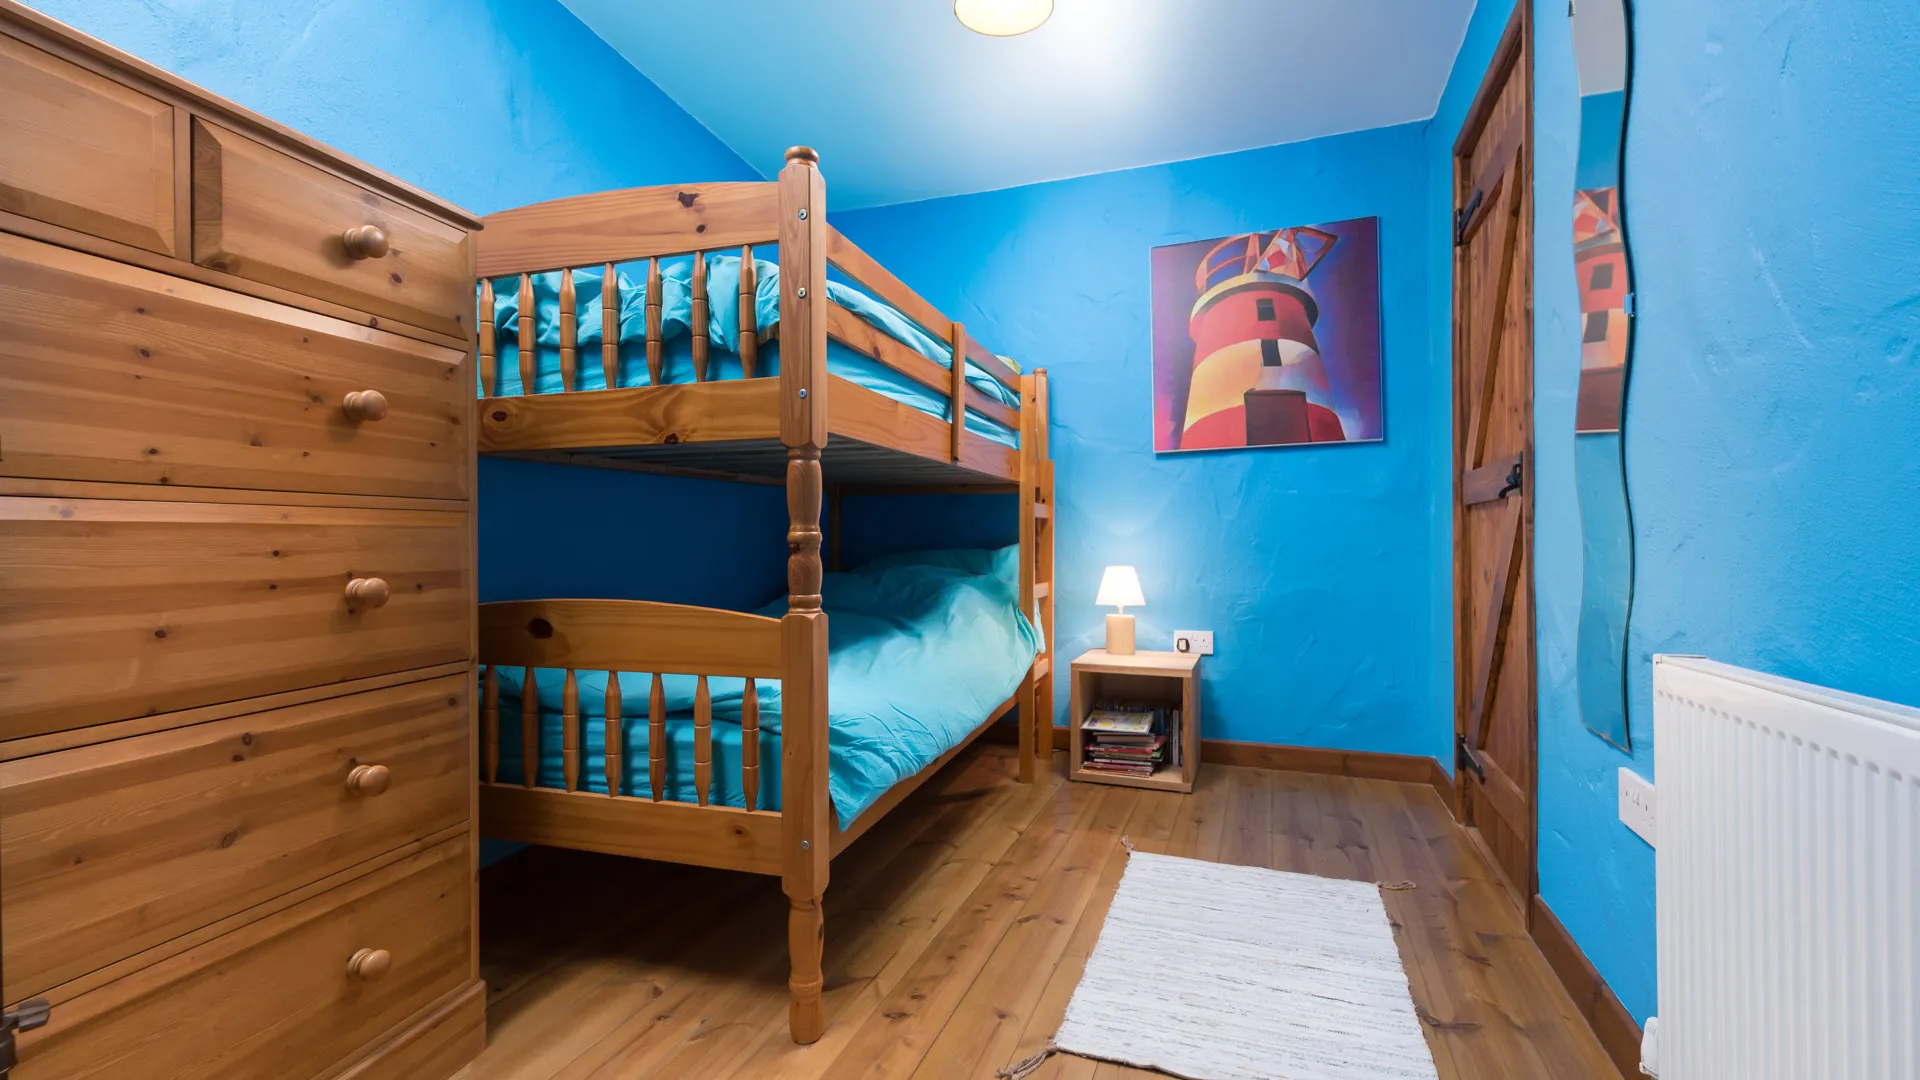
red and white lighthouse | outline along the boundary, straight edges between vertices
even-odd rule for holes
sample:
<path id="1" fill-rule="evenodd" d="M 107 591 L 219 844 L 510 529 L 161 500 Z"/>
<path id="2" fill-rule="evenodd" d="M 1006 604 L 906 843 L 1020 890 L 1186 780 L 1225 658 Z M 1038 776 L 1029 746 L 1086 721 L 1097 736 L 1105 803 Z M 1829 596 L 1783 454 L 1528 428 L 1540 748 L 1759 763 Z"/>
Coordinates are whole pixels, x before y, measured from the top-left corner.
<path id="1" fill-rule="evenodd" d="M 1180 448 L 1196 449 L 1346 440 L 1314 332 L 1320 309 L 1305 280 L 1340 239 L 1335 234 L 1304 226 L 1265 233 L 1244 234 L 1222 240 L 1201 259 L 1195 272 L 1198 297 L 1190 312 L 1189 331 L 1195 350 Z"/>

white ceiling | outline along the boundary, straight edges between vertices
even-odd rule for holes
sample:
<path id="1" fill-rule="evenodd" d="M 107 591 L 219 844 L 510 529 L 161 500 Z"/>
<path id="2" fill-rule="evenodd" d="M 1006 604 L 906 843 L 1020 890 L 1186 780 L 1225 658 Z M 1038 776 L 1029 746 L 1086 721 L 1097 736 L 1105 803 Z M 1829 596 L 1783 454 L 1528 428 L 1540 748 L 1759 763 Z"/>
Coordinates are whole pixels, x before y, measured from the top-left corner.
<path id="1" fill-rule="evenodd" d="M 1031 35 L 987 38 L 959 26 L 949 0 L 562 0 L 573 12 L 724 142 L 767 176 L 779 170 L 785 147 L 806 143 L 820 152 L 833 206 L 846 209 L 978 191 L 1233 151 L 1418 120 L 1433 115 L 1475 0 L 1057 0 L 1053 19 Z"/>

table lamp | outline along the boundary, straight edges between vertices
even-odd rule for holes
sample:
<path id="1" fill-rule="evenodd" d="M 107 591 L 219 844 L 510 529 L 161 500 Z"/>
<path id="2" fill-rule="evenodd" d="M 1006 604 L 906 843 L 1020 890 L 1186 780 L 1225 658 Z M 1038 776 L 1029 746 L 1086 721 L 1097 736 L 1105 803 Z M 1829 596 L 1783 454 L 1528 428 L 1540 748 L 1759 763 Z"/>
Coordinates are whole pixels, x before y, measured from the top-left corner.
<path id="1" fill-rule="evenodd" d="M 1119 613 L 1106 615 L 1106 652 L 1111 655 L 1123 656 L 1135 654 L 1135 617 L 1124 613 L 1124 606 L 1143 606 L 1145 602 L 1136 570 L 1133 566 L 1109 566 L 1105 568 L 1095 603 L 1100 606 L 1115 606 Z"/>

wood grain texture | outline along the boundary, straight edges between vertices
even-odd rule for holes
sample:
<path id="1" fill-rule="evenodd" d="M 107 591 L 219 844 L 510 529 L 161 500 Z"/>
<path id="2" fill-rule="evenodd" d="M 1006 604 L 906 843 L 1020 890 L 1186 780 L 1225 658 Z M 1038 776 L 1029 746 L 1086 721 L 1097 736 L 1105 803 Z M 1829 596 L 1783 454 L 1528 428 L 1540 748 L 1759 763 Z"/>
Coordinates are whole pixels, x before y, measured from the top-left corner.
<path id="1" fill-rule="evenodd" d="M 946 369 L 839 304 L 830 302 L 825 306 L 829 338 L 878 361 L 893 370 L 936 392 L 947 394 L 949 386 L 949 373 Z"/>
<path id="2" fill-rule="evenodd" d="M 468 231 L 410 208 L 218 125 L 196 119 L 193 126 L 193 262 L 205 266 L 451 334 L 470 334 L 473 315 L 473 264 Z M 347 229 L 372 224 L 383 230 L 391 246 L 385 257 L 357 259 L 348 254 L 343 237 Z"/>
<path id="3" fill-rule="evenodd" d="M 485 1048 L 486 987 L 476 981 L 403 1021 L 365 1055 L 324 1080 L 420 1080 L 452 1076 Z"/>
<path id="4" fill-rule="evenodd" d="M 467 819 L 470 779 L 466 765 L 470 707 L 463 674 L 341 697 L 1 764 L 0 879 L 6 881 L 4 1001 L 19 1000 L 260 902 Z M 372 763 L 390 770 L 392 785 L 376 796 L 356 795 L 345 784 L 351 768 Z"/>
<path id="5" fill-rule="evenodd" d="M 480 275 L 495 276 L 682 254 L 699 249 L 708 250 L 774 242 L 778 234 L 776 184 L 768 182 L 723 182 L 680 186 L 661 186 L 597 192 L 515 208 L 486 216 L 478 238 L 477 267 Z"/>
<path id="6" fill-rule="evenodd" d="M 238 487 L 444 499 L 464 498 L 468 491 L 469 356 L 464 353 L 0 233 L 0 371 L 0 473 L 70 480 Z M 377 420 L 351 418 L 344 405 L 348 395 L 371 390 L 385 398 L 387 413 Z"/>
<path id="7" fill-rule="evenodd" d="M 468 839 L 459 837 L 254 922 L 63 1004 L 47 1027 L 22 1038 L 19 1080 L 84 1080 L 138 1076 L 192 1076 L 209 1080 L 271 1080 L 310 1076 L 312 1063 L 340 1059 L 390 1030 L 394 1025 L 471 981 L 467 909 L 471 894 Z M 372 942 L 392 953 L 393 970 L 377 983 L 355 981 L 348 973 L 348 958 Z M 167 1037 L 177 1028 L 198 1028 L 202 1038 Z"/>
<path id="8" fill-rule="evenodd" d="M 467 1080 L 606 1080 L 637 1075 L 698 1076 L 705 1080 L 984 1079 L 1045 1043 L 1058 1026 L 1125 866 L 1124 835 L 1143 850 L 1361 880 L 1413 880 L 1416 889 L 1383 894 L 1441 1080 L 1613 1080 L 1614 1068 L 1493 882 L 1490 868 L 1426 786 L 1210 766 L 1192 796 L 1067 783 L 1058 765 L 1035 785 L 1018 784 L 1013 749 L 976 743 L 835 860 L 836 895 L 845 888 L 824 957 L 827 1030 L 811 1047 L 792 1044 L 779 974 L 781 898 L 770 884 L 702 869 L 622 862 L 579 853 L 528 851 L 483 874 L 483 903 L 492 914 L 482 942 L 482 970 L 494 990 L 488 1050 L 473 1063 Z M 1097 1075 L 1094 1062 L 1057 1056 L 1037 1074 L 1050 1080 Z M 693 896 L 704 904 L 697 918 L 675 920 Z M 1106 1076 L 1142 1080 L 1155 1074 L 1111 1068 Z"/>
<path id="9" fill-rule="evenodd" d="M 173 108 L 168 104 L 15 39 L 0 34 L 0 147 L 0 209 L 167 255 L 176 254 Z"/>
<path id="10" fill-rule="evenodd" d="M 480 605 L 480 659 L 482 663 L 551 668 L 655 672 L 779 678 L 781 670 L 780 620 L 728 610 L 645 601 L 564 600 L 498 601 Z"/>
<path id="11" fill-rule="evenodd" d="M 1453 160 L 1453 203 L 1457 213 L 1470 206 L 1477 192 L 1488 210 L 1478 231 L 1454 248 L 1454 295 L 1452 344 L 1455 730 L 1461 763 L 1454 771 L 1461 818 L 1501 867 L 1516 911 L 1523 911 L 1535 891 L 1537 746 L 1534 594 L 1532 586 L 1532 483 L 1504 495 L 1505 477 L 1486 500 L 1487 465 L 1532 458 L 1534 397 L 1532 307 L 1533 243 L 1531 5 L 1517 5 L 1457 143 Z"/>
<path id="12" fill-rule="evenodd" d="M 1529 915 L 1530 934 L 1546 960 L 1618 1069 L 1623 1080 L 1638 1080 L 1643 1031 L 1540 895 L 1532 897 Z"/>
<path id="13" fill-rule="evenodd" d="M 482 453 L 540 450 L 590 450 L 609 447 L 657 446 L 778 439 L 780 383 L 769 378 L 694 384 L 680 384 L 487 399 L 480 407 L 479 448 Z M 690 448 L 676 453 L 697 465 L 700 455 Z"/>
<path id="14" fill-rule="evenodd" d="M 0 650 L 11 659 L 11 676 L 0 688 L 0 738 L 33 735 L 240 698 L 468 659 L 473 584 L 466 514 L 313 507 L 6 497 L 0 503 Z M 347 581 L 369 573 L 391 582 L 393 600 L 376 609 L 352 610 L 343 595 Z"/>
<path id="15" fill-rule="evenodd" d="M 871 293 L 895 308 L 935 339 L 945 340 L 952 321 L 835 228 L 828 227 L 823 237 L 827 261 Z"/>
<path id="16" fill-rule="evenodd" d="M 783 865 L 780 848 L 781 814 L 641 798 L 508 785 L 483 785 L 480 790 L 481 834 L 491 837 L 602 853 L 778 876 Z"/>

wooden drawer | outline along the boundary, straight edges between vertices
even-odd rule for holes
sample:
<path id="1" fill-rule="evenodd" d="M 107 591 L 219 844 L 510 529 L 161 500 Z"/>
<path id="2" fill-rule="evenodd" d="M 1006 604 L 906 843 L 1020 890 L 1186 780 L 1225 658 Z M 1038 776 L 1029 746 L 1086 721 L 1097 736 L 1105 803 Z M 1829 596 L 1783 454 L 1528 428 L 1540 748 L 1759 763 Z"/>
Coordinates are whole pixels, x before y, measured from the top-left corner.
<path id="1" fill-rule="evenodd" d="M 460 499 L 469 491 L 468 427 L 474 389 L 465 353 L 0 233 L 0 475 Z M 382 418 L 348 415 L 348 394 L 377 390 L 387 406 Z"/>
<path id="2" fill-rule="evenodd" d="M 208 267 L 449 334 L 469 336 L 476 304 L 470 233 L 397 203 L 354 183 L 197 117 L 192 124 L 193 182 L 193 261 Z M 383 248 L 350 250 L 346 232 L 371 225 L 385 238 Z"/>
<path id="3" fill-rule="evenodd" d="M 468 659 L 474 607 L 467 514 L 456 512 L 20 497 L 0 497 L 0 712 L 0 738 L 12 738 Z M 358 604 L 347 597 L 354 581 L 383 581 L 391 598 L 376 607 L 363 584 Z"/>
<path id="4" fill-rule="evenodd" d="M 55 1007 L 47 1027 L 22 1036 L 17 1080 L 307 1080 L 471 979 L 471 878 L 469 841 L 464 835 L 380 869 L 154 964 Z M 349 971 L 356 952 L 386 950 L 391 962 L 383 977 L 370 981 Z"/>
<path id="5" fill-rule="evenodd" d="M 0 872 L 6 1002 L 25 998 L 467 819 L 471 801 L 469 676 L 455 675 L 0 764 Z"/>
<path id="6" fill-rule="evenodd" d="M 10 37 L 0 36 L 0 209 L 163 254 L 175 253 L 174 113 L 171 106 Z"/>

